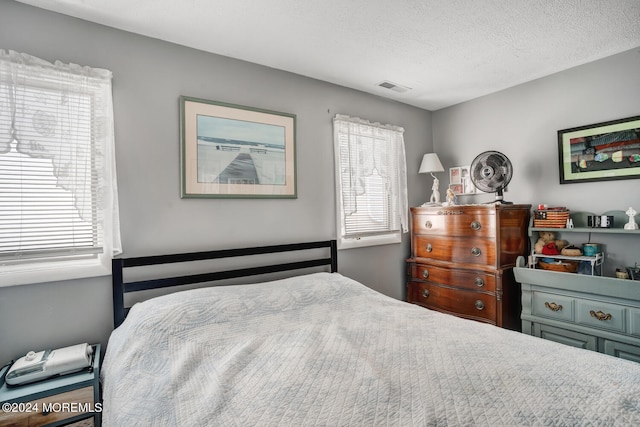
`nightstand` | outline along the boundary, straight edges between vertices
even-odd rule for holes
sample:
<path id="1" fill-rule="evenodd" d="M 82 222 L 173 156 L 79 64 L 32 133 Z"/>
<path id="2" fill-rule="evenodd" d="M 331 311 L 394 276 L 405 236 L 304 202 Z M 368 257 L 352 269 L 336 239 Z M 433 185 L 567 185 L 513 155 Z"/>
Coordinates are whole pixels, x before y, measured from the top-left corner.
<path id="1" fill-rule="evenodd" d="M 51 379 L 21 386 L 9 387 L 3 382 L 0 388 L 0 426 L 69 426 L 80 427 L 101 425 L 101 414 L 102 408 L 100 400 L 99 375 L 100 365 L 100 344 L 92 346 L 94 350 L 94 358 L 91 370 L 61 376 Z M 1 379 L 8 367 L 0 370 Z"/>

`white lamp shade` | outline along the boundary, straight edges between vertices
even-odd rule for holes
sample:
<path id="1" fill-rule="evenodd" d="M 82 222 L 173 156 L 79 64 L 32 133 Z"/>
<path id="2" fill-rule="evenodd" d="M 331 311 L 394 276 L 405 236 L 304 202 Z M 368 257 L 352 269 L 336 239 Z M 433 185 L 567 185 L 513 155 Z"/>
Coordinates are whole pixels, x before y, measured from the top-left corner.
<path id="1" fill-rule="evenodd" d="M 419 173 L 424 173 L 441 172 L 445 171 L 436 153 L 428 153 L 424 155 L 420 166 Z"/>

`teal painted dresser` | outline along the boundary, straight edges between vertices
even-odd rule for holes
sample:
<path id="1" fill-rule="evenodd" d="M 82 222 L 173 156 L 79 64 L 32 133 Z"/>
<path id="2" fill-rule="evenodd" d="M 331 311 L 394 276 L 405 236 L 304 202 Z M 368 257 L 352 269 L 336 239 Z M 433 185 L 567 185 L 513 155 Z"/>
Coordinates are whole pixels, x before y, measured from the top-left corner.
<path id="1" fill-rule="evenodd" d="M 590 276 L 528 268 L 524 257 L 519 257 L 514 272 L 516 280 L 522 284 L 522 332 L 528 334 L 638 362 L 640 362 L 640 282 L 606 277 Z"/>

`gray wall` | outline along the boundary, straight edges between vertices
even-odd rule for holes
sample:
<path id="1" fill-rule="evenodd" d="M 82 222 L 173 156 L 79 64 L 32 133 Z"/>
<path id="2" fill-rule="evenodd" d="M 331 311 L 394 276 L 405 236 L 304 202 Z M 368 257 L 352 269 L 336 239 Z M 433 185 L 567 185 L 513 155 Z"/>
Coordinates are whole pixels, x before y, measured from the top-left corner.
<path id="1" fill-rule="evenodd" d="M 422 154 L 432 150 L 431 113 L 423 110 L 308 78 L 120 31 L 13 2 L 1 1 L 0 6 L 0 49 L 23 52 L 51 61 L 59 60 L 113 70 L 116 149 L 123 245 L 126 256 L 335 238 L 336 232 L 331 119 L 337 112 L 404 127 L 409 171 L 409 200 L 412 205 L 422 202 L 426 179 L 416 174 Z M 179 199 L 179 136 L 178 97 L 183 95 L 297 114 L 297 133 L 298 199 L 292 200 Z M 112 328 L 110 277 L 0 288 L 0 363 L 29 350 L 73 344 L 84 341 L 105 343 Z M 404 260 L 409 254 L 409 240 L 406 236 L 402 244 L 341 251 L 339 255 L 339 271 L 395 298 L 404 298 Z"/>
<path id="2" fill-rule="evenodd" d="M 499 150 L 509 157 L 514 167 L 514 175 L 504 199 L 516 202 L 534 204 L 545 203 L 550 206 L 566 206 L 572 210 L 600 213 L 610 210 L 626 210 L 630 205 L 640 212 L 640 180 L 635 179 L 587 183 L 559 184 L 559 176 L 557 131 L 563 129 L 640 115 L 640 47 L 632 50 L 568 70 L 459 105 L 433 112 L 433 147 L 447 167 L 469 165 L 476 155 L 486 150 Z M 605 274 L 612 276 L 616 267 L 640 263 L 640 239 L 637 235 L 612 237 L 593 233 L 590 240 L 606 244 Z M 575 244 L 585 243 L 590 236 L 583 234 L 565 234 L 561 237 Z M 471 202 L 491 200 L 494 196 L 485 194 L 462 199 Z"/>

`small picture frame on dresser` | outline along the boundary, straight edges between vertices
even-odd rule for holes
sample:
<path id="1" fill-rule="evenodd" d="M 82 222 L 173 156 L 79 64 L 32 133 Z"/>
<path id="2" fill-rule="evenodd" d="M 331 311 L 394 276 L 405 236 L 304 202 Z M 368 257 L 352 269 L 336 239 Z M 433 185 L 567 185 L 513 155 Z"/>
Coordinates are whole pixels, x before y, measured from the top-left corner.
<path id="1" fill-rule="evenodd" d="M 449 188 L 457 195 L 476 194 L 477 190 L 472 181 L 470 177 L 470 166 L 461 166 L 457 167 L 449 168 L 450 179 L 450 183 Z"/>

